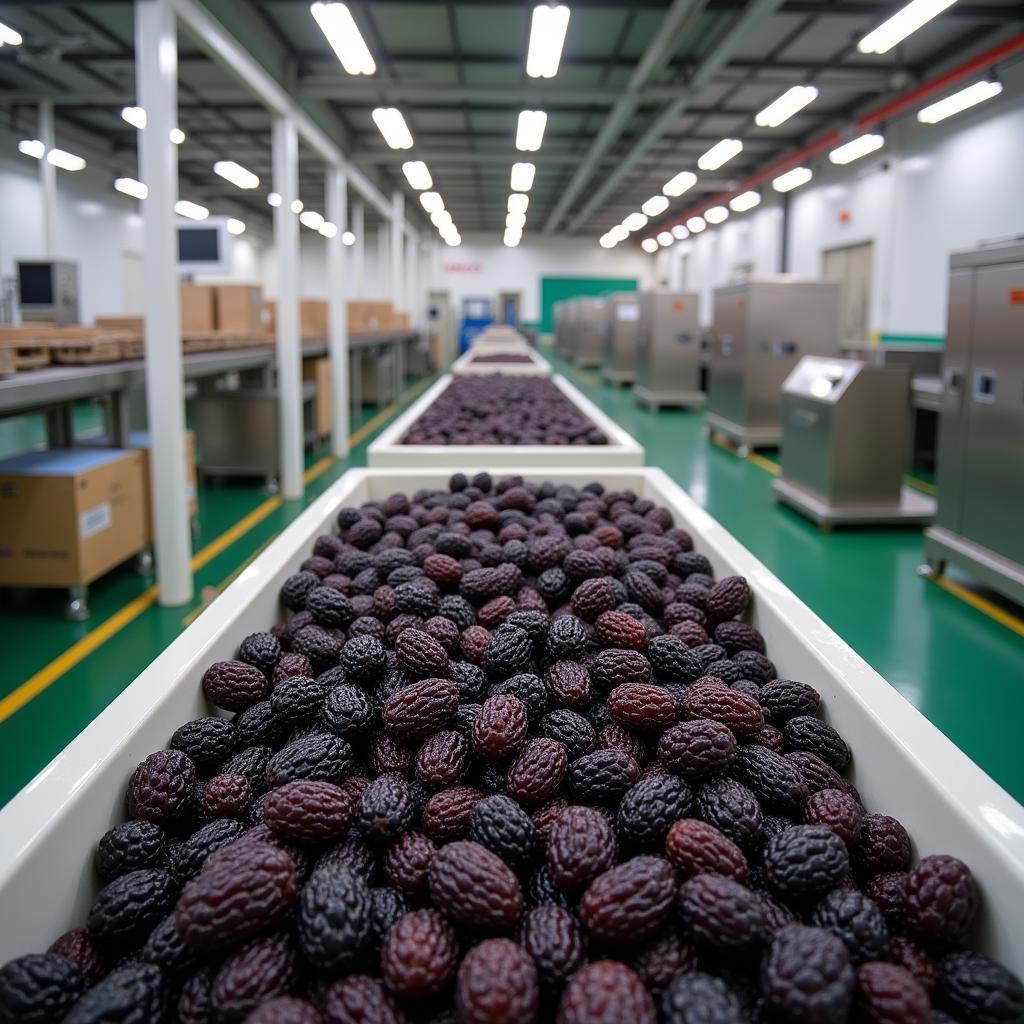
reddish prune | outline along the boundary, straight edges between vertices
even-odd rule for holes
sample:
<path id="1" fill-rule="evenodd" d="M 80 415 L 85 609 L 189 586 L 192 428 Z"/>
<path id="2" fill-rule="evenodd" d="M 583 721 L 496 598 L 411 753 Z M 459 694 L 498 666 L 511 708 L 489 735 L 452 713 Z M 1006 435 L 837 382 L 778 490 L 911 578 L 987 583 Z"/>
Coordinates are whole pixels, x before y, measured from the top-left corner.
<path id="1" fill-rule="evenodd" d="M 423 830 L 433 840 L 438 843 L 444 843 L 463 838 L 468 834 L 470 815 L 473 805 L 484 796 L 478 789 L 465 786 L 458 786 L 440 791 L 429 798 L 421 814 Z"/>
<path id="2" fill-rule="evenodd" d="M 572 913 L 562 907 L 547 905 L 534 908 L 525 915 L 521 929 L 520 938 L 523 947 L 532 958 L 543 983 L 550 986 L 560 986 L 585 963 L 585 945 L 579 921 Z"/>
<path id="3" fill-rule="evenodd" d="M 980 899 L 977 885 L 969 868 L 957 858 L 946 855 L 932 855 L 923 858 L 910 872 L 906 883 L 904 911 L 907 922 L 923 940 L 944 945 L 962 943 L 969 937 L 976 921 Z"/>
<path id="4" fill-rule="evenodd" d="M 489 761 L 501 762 L 514 758 L 520 751 L 527 740 L 528 718 L 526 706 L 517 698 L 508 694 L 494 694 L 486 699 L 474 721 L 472 738 L 474 749 L 479 756 Z"/>
<path id="5" fill-rule="evenodd" d="M 260 669 L 241 661 L 219 661 L 210 666 L 203 675 L 201 685 L 208 700 L 217 707 L 234 712 L 241 711 L 262 699 L 269 689 L 268 679 Z"/>
<path id="6" fill-rule="evenodd" d="M 603 943 L 618 944 L 649 936 L 656 932 L 667 919 L 676 896 L 676 885 L 672 866 L 661 857 L 641 855 L 608 870 L 594 880 L 587 889 L 580 902 L 581 919 L 592 935 Z"/>
<path id="7" fill-rule="evenodd" d="M 183 753 L 176 750 L 162 750 L 149 755 L 135 770 L 128 783 L 127 800 L 128 813 L 131 817 L 143 819 L 161 825 L 172 825 L 178 823 L 191 812 L 197 774 L 193 762 Z"/>
<path id="8" fill-rule="evenodd" d="M 223 1021 L 241 1021 L 267 1001 L 286 993 L 293 983 L 295 958 L 290 937 L 282 933 L 255 940 L 235 951 L 221 964 L 213 978 L 211 989 L 211 1003 L 216 1019 Z"/>
<path id="9" fill-rule="evenodd" d="M 854 846 L 860 837 L 864 814 L 863 809 L 853 797 L 841 790 L 827 789 L 813 793 L 805 804 L 803 815 L 805 823 L 826 826 L 839 835 L 848 846 Z"/>
<path id="10" fill-rule="evenodd" d="M 522 947 L 507 939 L 488 939 L 468 951 L 458 971 L 455 1003 L 459 1024 L 531 1024 L 537 1013 L 539 995 L 536 969 L 530 957 Z"/>
<path id="11" fill-rule="evenodd" d="M 676 722 L 683 714 L 683 705 L 664 688 L 648 684 L 626 683 L 612 690 L 607 697 L 609 713 L 615 721 L 626 727 L 643 731 L 661 731 Z"/>
<path id="12" fill-rule="evenodd" d="M 663 733 L 658 743 L 658 756 L 668 769 L 689 782 L 698 782 L 721 774 L 727 770 L 736 756 L 736 739 L 730 729 L 721 722 L 704 719 L 699 719 L 672 726 Z"/>
<path id="13" fill-rule="evenodd" d="M 310 1002 L 290 996 L 278 996 L 266 1002 L 246 1018 L 244 1024 L 320 1024 L 322 1018 Z"/>
<path id="14" fill-rule="evenodd" d="M 439 678 L 428 678 L 404 687 L 389 697 L 383 711 L 382 718 L 384 728 L 399 740 L 403 740 L 427 735 L 444 725 L 454 714 L 459 702 L 458 687 L 453 680 Z"/>
<path id="15" fill-rule="evenodd" d="M 698 819 L 684 819 L 675 823 L 669 830 L 665 845 L 666 855 L 685 878 L 704 873 L 719 874 L 740 882 L 745 881 L 749 871 L 748 863 L 742 851 L 716 828 Z"/>
<path id="16" fill-rule="evenodd" d="M 365 975 L 351 975 L 335 983 L 326 991 L 323 1000 L 322 1011 L 325 1024 L 406 1024 L 405 1015 L 401 1012 L 381 981 Z"/>
<path id="17" fill-rule="evenodd" d="M 931 1019 L 930 1000 L 927 992 L 908 970 L 894 964 L 879 962 L 863 964 L 856 972 L 856 1008 L 869 1024 L 928 1024 Z"/>
<path id="18" fill-rule="evenodd" d="M 568 980 L 558 1007 L 557 1024 L 621 1024 L 626 1021 L 632 1024 L 655 1024 L 656 1014 L 654 1003 L 637 974 L 624 964 L 610 960 L 598 960 L 580 969 Z"/>
<path id="19" fill-rule="evenodd" d="M 453 929 L 441 914 L 433 910 L 419 910 L 403 915 L 388 932 L 381 948 L 381 971 L 388 988 L 399 997 L 409 999 L 426 999 L 438 994 L 446 988 L 454 976 L 458 960 L 458 943 Z"/>
<path id="20" fill-rule="evenodd" d="M 391 884 L 406 892 L 419 892 L 427 887 L 427 872 L 436 848 L 431 840 L 424 834 L 408 830 L 394 843 L 387 850 L 383 859 L 383 871 Z"/>
<path id="21" fill-rule="evenodd" d="M 522 908 L 522 892 L 518 881 L 510 869 L 493 853 L 476 843 L 457 841 L 439 849 L 433 858 L 428 871 L 429 890 L 434 904 L 458 924 L 480 931 L 499 931 L 509 929 L 518 918 Z"/>
<path id="22" fill-rule="evenodd" d="M 347 791 L 336 785 L 319 780 L 298 780 L 286 784 L 269 792 L 263 800 L 264 820 L 272 832 L 283 839 L 302 842 L 322 842 L 343 835 L 353 818 L 353 798 Z"/>
<path id="23" fill-rule="evenodd" d="M 862 821 L 860 836 L 852 851 L 854 863 L 866 874 L 872 875 L 884 872 L 903 871 L 911 866 L 911 847 L 909 835 L 901 823 L 891 816 L 879 814 L 865 814 Z"/>
<path id="24" fill-rule="evenodd" d="M 555 740 L 539 738 L 528 742 L 509 770 L 507 778 L 507 789 L 510 796 L 524 806 L 534 806 L 551 798 L 558 789 L 566 773 L 568 758 L 564 747 Z"/>

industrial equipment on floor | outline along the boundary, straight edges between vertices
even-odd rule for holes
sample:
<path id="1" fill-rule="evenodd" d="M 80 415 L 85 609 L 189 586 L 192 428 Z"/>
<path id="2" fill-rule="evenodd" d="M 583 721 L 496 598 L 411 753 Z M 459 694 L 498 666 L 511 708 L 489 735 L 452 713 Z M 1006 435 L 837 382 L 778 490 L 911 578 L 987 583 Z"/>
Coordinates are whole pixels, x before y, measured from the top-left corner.
<path id="1" fill-rule="evenodd" d="M 636 371 L 634 394 L 637 401 L 655 412 L 662 406 L 700 407 L 705 400 L 700 385 L 700 349 L 699 296 L 695 293 L 669 292 L 646 292 L 639 296 L 640 319 L 637 340 Z"/>
<path id="2" fill-rule="evenodd" d="M 637 293 L 632 292 L 610 294 L 605 301 L 605 328 L 602 367 L 602 377 L 605 382 L 616 385 L 632 384 L 635 378 L 640 310 Z"/>
<path id="3" fill-rule="evenodd" d="M 603 358 L 605 331 L 605 298 L 581 297 L 571 302 L 569 346 L 570 356 L 576 366 L 582 369 L 600 367 Z"/>
<path id="4" fill-rule="evenodd" d="M 806 355 L 839 356 L 840 313 L 840 282 L 787 275 L 774 275 L 754 278 L 714 290 L 713 317 L 714 321 L 706 417 L 710 429 L 736 442 L 743 449 L 777 446 L 781 440 L 781 386 L 800 358 Z"/>
<path id="5" fill-rule="evenodd" d="M 1024 243 L 984 248 L 953 254 L 950 264 L 949 306 L 937 467 L 939 494 L 937 523 L 926 531 L 926 556 L 932 570 L 940 576 L 949 560 L 968 569 L 975 577 L 1018 602 L 1024 603 L 1024 534 L 1021 530 L 1021 512 L 1024 506 L 1024 365 L 1020 345 L 1024 334 Z"/>
<path id="6" fill-rule="evenodd" d="M 901 484 L 909 424 L 908 396 L 909 376 L 906 366 L 871 365 L 863 361 L 805 356 L 785 381 L 782 396 L 782 477 L 773 482 L 777 498 L 822 526 L 893 523 L 916 524 L 928 522 L 935 514 L 935 501 Z"/>

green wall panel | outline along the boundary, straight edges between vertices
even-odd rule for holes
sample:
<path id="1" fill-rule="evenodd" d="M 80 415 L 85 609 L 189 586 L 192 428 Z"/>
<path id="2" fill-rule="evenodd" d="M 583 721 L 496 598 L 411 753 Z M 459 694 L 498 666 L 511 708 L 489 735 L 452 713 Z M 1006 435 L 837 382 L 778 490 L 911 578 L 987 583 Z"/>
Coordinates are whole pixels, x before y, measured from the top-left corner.
<path id="1" fill-rule="evenodd" d="M 539 327 L 541 333 L 553 333 L 553 305 L 557 302 L 581 296 L 598 296 L 616 292 L 637 291 L 637 279 L 623 279 L 592 277 L 579 278 L 569 277 L 546 277 L 541 277 L 541 319 Z"/>

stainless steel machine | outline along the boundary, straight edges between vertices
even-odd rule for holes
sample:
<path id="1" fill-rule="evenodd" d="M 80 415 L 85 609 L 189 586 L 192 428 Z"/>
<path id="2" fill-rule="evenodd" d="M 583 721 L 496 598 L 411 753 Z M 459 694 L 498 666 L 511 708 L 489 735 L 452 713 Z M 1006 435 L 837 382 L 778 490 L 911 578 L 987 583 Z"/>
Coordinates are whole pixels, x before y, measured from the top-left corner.
<path id="1" fill-rule="evenodd" d="M 39 321 L 55 322 L 62 325 L 77 324 L 79 320 L 78 264 L 70 261 L 40 260 L 18 260 L 17 265 L 18 299 L 22 322 Z"/>
<path id="2" fill-rule="evenodd" d="M 979 580 L 1022 604 L 1024 597 L 1024 381 L 1024 243 L 953 253 L 950 265 L 949 305 L 937 466 L 939 496 L 937 522 L 925 532 L 926 571 L 942 575 L 948 561 L 965 567 Z"/>
<path id="3" fill-rule="evenodd" d="M 743 455 L 751 448 L 777 446 L 781 440 L 781 386 L 800 358 L 806 355 L 838 356 L 840 328 L 840 282 L 780 275 L 757 277 L 716 289 L 713 302 L 713 332 L 706 417 L 710 430 L 737 442 Z"/>
<path id="4" fill-rule="evenodd" d="M 699 321 L 699 297 L 697 293 L 669 292 L 643 292 L 638 298 L 640 313 L 639 328 L 637 337 L 636 372 L 634 391 L 635 400 L 656 412 L 660 406 L 678 406 L 693 408 L 703 405 L 704 395 L 700 387 L 701 328 Z"/>
<path id="5" fill-rule="evenodd" d="M 602 363 L 602 379 L 609 384 L 632 384 L 635 378 L 638 333 L 640 313 L 638 293 L 634 292 L 611 293 L 604 302 L 605 320 L 605 330 Z"/>
<path id="6" fill-rule="evenodd" d="M 606 307 L 607 299 L 594 297 L 582 297 L 573 300 L 570 324 L 570 341 L 571 357 L 575 365 L 580 368 L 592 368 L 601 366 L 604 350 Z"/>
<path id="7" fill-rule="evenodd" d="M 935 500 L 902 485 L 909 420 L 908 404 L 909 376 L 907 367 L 873 365 L 862 361 L 806 355 L 784 382 L 782 394 L 782 476 L 773 482 L 777 499 L 826 528 L 843 524 L 920 524 L 931 520 L 935 513 Z"/>

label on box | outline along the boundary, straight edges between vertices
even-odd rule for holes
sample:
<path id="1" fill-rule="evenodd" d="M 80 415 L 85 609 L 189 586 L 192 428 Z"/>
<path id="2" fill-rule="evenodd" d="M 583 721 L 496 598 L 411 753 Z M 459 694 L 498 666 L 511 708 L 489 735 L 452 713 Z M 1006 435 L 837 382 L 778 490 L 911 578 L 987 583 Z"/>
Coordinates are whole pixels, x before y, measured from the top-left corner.
<path id="1" fill-rule="evenodd" d="M 639 318 L 639 309 L 637 305 L 633 304 L 619 304 L 616 309 L 616 316 L 619 321 L 637 321 Z"/>
<path id="2" fill-rule="evenodd" d="M 79 521 L 79 533 L 82 540 L 86 539 L 106 529 L 112 525 L 112 508 L 110 502 L 105 502 L 80 514 Z"/>

